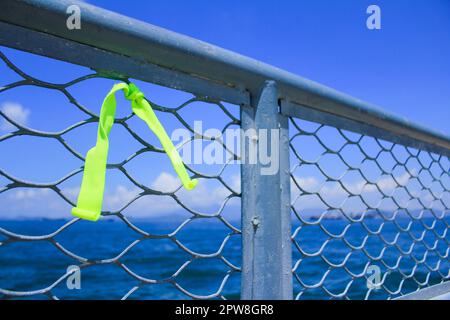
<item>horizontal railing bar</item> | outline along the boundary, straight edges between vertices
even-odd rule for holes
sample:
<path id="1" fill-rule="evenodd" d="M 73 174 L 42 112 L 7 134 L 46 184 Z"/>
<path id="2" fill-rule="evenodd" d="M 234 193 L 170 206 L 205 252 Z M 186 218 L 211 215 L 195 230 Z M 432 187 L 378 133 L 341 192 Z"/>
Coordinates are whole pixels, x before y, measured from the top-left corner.
<path id="1" fill-rule="evenodd" d="M 409 294 L 404 295 L 400 297 L 396 298 L 396 300 L 450 300 L 450 280 L 442 283 L 431 286 Z"/>
<path id="2" fill-rule="evenodd" d="M 0 5 L 0 20 L 9 23 L 44 32 L 147 62 L 228 86 L 248 89 L 254 96 L 265 80 L 273 80 L 277 82 L 281 99 L 292 101 L 299 104 L 357 121 L 397 134 L 407 136 L 422 143 L 431 144 L 450 151 L 450 137 L 387 112 L 378 107 L 314 82 L 261 62 L 195 39 L 182 35 L 81 2 L 70 0 L 1 0 Z M 70 30 L 66 28 L 67 6 L 76 4 L 81 8 L 82 26 L 80 30 Z"/>
<path id="3" fill-rule="evenodd" d="M 357 133 L 377 138 L 410 147 L 431 152 L 450 157 L 450 150 L 436 145 L 413 139 L 406 135 L 402 135 L 401 133 L 395 134 L 391 132 L 368 124 L 364 122 L 352 120 L 345 117 L 339 116 L 293 103 L 288 101 L 281 101 L 281 113 L 284 115 L 318 123 Z"/>
<path id="4" fill-rule="evenodd" d="M 114 53 L 44 33 L 31 30 L 11 24 L 0 22 L 0 44 L 5 46 L 88 67 L 112 78 L 125 79 L 129 77 L 161 85 L 167 87 L 188 92 L 205 97 L 235 104 L 249 104 L 250 98 L 247 91 L 222 85 L 173 70 L 165 68 Z"/>

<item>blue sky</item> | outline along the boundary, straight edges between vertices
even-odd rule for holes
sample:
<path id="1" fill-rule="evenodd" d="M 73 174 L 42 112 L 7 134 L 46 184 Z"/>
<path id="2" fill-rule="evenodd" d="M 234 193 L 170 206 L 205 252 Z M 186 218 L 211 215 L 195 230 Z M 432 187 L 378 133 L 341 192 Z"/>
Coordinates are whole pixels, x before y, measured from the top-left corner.
<path id="1" fill-rule="evenodd" d="M 257 59 L 379 105 L 388 110 L 422 124 L 449 134 L 450 104 L 450 2 L 445 0 L 423 1 L 324 1 L 181 1 L 90 1 L 89 3 L 193 37 Z M 40 182 L 55 181 L 82 164 L 54 141 L 25 137 L 18 137 L 0 143 L 0 168 L 22 179 Z M 60 93 L 32 87 L 23 87 L 0 93 L 0 107 L 7 108 L 30 127 L 41 130 L 58 131 L 86 117 L 69 104 Z M 14 215 L 67 216 L 70 208 L 60 200 L 53 201 L 52 191 L 25 189 L 0 193 L 0 216 Z M 8 58 L 32 75 L 44 80 L 62 82 L 90 72 L 88 69 L 7 49 L 1 48 Z M 165 156 L 151 153 L 139 157 L 129 165 L 130 172 L 150 186 L 163 189 L 178 184 Z M 217 181 L 205 183 L 193 194 L 179 193 L 195 209 L 211 213 L 218 210 L 226 193 Z M 103 80 L 91 80 L 75 86 L 69 90 L 81 103 L 98 113 L 103 97 L 114 82 Z M 120 172 L 108 172 L 105 202 L 112 208 L 120 207 L 138 192 Z M 112 132 L 110 161 L 116 162 L 126 158 L 139 148 L 139 144 L 132 140 L 122 128 L 115 126 Z M 150 99 L 167 106 L 175 107 L 188 99 L 191 95 L 140 83 Z M 65 138 L 82 155 L 94 144 L 96 125 L 88 125 L 70 133 Z M 197 104 L 184 113 L 190 122 L 201 120 L 213 127 L 223 127 L 219 110 Z M 382 30 L 367 30 L 366 25 L 366 8 L 371 4 L 377 4 L 381 9 Z M 161 202 L 150 199 L 136 205 L 135 211 L 157 206 L 156 213 L 163 214 L 180 208 L 169 199 Z M 63 186 L 66 194 L 75 199 L 82 175 L 77 175 Z M 239 167 L 233 166 L 224 173 L 225 179 L 238 190 Z M 19 79 L 0 62 L 0 86 Z M 133 120 L 133 128 L 151 142 L 157 141 L 140 122 Z M 169 131 L 181 126 L 171 116 L 159 115 Z M 202 171 L 210 173 L 217 172 L 221 166 L 201 166 Z M 2 122 L 0 136 L 13 129 Z M 118 115 L 129 114 L 129 107 L 118 107 Z M 6 179 L 0 177 L 1 186 L 6 184 Z M 237 214 L 236 204 L 229 209 Z M 311 178 L 306 172 L 304 183 Z"/>

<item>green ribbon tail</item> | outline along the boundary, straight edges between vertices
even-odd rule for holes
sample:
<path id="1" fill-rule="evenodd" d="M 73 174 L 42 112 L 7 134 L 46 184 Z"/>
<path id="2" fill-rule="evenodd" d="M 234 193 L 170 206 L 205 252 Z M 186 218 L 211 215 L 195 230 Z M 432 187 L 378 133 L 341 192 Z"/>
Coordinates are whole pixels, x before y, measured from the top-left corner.
<path id="1" fill-rule="evenodd" d="M 132 101 L 132 106 L 133 112 L 147 124 L 149 128 L 153 131 L 160 141 L 172 164 L 185 189 L 190 190 L 194 189 L 198 182 L 197 178 L 191 180 L 186 170 L 183 162 L 177 150 L 170 139 L 147 100 L 143 99 L 137 99 Z"/>
<path id="2" fill-rule="evenodd" d="M 106 167 L 109 145 L 108 136 L 115 119 L 116 105 L 115 93 L 127 87 L 126 83 L 119 83 L 114 86 L 104 99 L 101 109 L 97 137 L 96 146 L 89 150 L 86 156 L 83 177 L 78 199 L 77 206 L 72 209 L 72 214 L 77 217 L 92 221 L 96 221 L 100 218 L 101 213 L 105 183 Z"/>

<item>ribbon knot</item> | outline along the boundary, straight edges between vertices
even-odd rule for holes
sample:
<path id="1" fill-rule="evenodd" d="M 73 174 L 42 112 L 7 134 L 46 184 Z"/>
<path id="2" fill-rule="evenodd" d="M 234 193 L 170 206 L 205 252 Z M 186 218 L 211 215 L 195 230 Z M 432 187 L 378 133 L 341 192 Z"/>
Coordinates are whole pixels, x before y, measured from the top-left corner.
<path id="1" fill-rule="evenodd" d="M 145 97 L 144 96 L 144 95 L 135 84 L 131 83 L 126 87 L 124 88 L 125 98 L 130 101 L 137 101 Z"/>

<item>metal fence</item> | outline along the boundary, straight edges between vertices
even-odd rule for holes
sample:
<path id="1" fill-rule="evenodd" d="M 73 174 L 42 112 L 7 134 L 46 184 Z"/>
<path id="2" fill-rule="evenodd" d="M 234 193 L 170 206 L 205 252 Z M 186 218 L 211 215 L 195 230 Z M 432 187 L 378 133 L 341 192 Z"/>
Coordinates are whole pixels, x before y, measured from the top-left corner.
<path id="1" fill-rule="evenodd" d="M 120 171 L 140 191 L 120 208 L 102 214 L 117 218 L 135 234 L 125 247 L 110 258 L 86 257 L 70 248 L 71 236 L 63 237 L 76 225 L 84 223 L 76 219 L 64 223 L 55 231 L 38 236 L 9 230 L 7 222 L 0 229 L 0 252 L 22 242 L 34 245 L 49 243 L 83 270 L 116 266 L 134 281 L 120 298 L 158 298 L 158 291 L 146 294 L 145 288 L 168 286 L 177 293 L 166 297 L 272 299 L 340 298 L 345 299 L 391 299 L 427 288 L 442 288 L 450 277 L 449 241 L 450 203 L 450 138 L 385 112 L 376 107 L 292 74 L 208 44 L 82 3 L 71 1 L 6 1 L 0 3 L 0 45 L 92 68 L 95 72 L 62 84 L 49 83 L 28 75 L 1 53 L 2 61 L 22 79 L 2 86 L 0 95 L 22 86 L 33 86 L 58 91 L 86 117 L 56 133 L 39 131 L 17 123 L 2 111 L 0 115 L 17 128 L 0 137 L 0 142 L 11 141 L 19 136 L 32 136 L 55 140 L 80 162 L 85 158 L 64 138 L 69 132 L 98 121 L 98 115 L 71 95 L 69 88 L 84 81 L 99 78 L 119 80 L 135 79 L 191 93 L 194 97 L 174 107 L 166 107 L 147 96 L 157 112 L 174 116 L 180 124 L 191 132 L 193 140 L 214 140 L 197 133 L 181 111 L 199 101 L 217 109 L 224 120 L 222 131 L 234 125 L 246 130 L 279 129 L 279 169 L 275 174 L 261 175 L 264 164 L 248 162 L 250 143 L 259 144 L 257 139 L 241 140 L 241 153 L 230 151 L 224 141 L 216 141 L 230 154 L 232 160 L 240 159 L 240 191 L 229 183 L 224 173 L 228 164 L 215 174 L 206 173 L 189 166 L 190 173 L 203 180 L 214 180 L 224 188 L 223 200 L 216 211 L 206 214 L 194 208 L 180 196 L 180 189 L 159 191 L 133 176 L 126 168 L 127 163 L 143 154 L 162 153 L 161 149 L 150 143 L 131 127 L 132 113 L 116 120 L 141 146 L 130 157 L 108 165 L 109 171 Z M 161 233 L 145 230 L 127 216 L 126 209 L 146 196 L 157 202 L 168 196 L 189 216 Z M 45 274 L 47 285 L 31 291 L 25 283 L 2 287 L 11 275 L 0 276 L 0 294 L 5 298 L 24 296 L 58 298 L 57 289 L 71 274 L 64 271 L 61 275 Z M 73 200 L 62 191 L 61 184 L 82 172 L 82 166 L 52 183 L 35 183 L 13 176 L 1 168 L 0 175 L 6 181 L 0 192 L 6 194 L 17 188 L 50 189 L 70 205 L 74 205 Z M 130 256 L 134 259 L 144 259 L 151 266 L 157 259 L 172 263 L 172 272 L 154 277 L 133 270 L 125 260 Z M 83 28 L 79 30 L 68 30 L 65 25 L 66 7 L 75 3 L 81 8 Z M 216 220 L 222 231 L 194 235 L 192 229 L 182 241 L 179 236 L 190 224 Z M 240 200 L 240 222 L 237 226 L 225 213 L 228 201 Z M 156 240 L 166 240 L 177 248 L 170 259 L 158 255 Z M 196 236 L 197 244 L 218 240 L 217 251 L 192 250 L 189 245 Z M 202 287 L 202 281 L 216 283 L 213 290 Z M 240 107 L 240 115 L 233 114 L 232 105 Z M 104 232 L 109 227 L 103 223 L 96 232 Z M 182 278 L 190 271 L 193 275 L 190 282 Z M 23 264 L 32 252 L 24 250 Z M 43 18 L 39 21 L 29 18 L 37 15 Z M 141 251 L 132 251 L 146 243 Z M 205 272 L 212 269 L 213 277 Z"/>
<path id="2" fill-rule="evenodd" d="M 291 119 L 293 134 L 291 142 L 293 165 L 291 175 L 293 186 L 292 212 L 297 219 L 293 233 L 296 261 L 293 271 L 298 285 L 296 298 L 320 296 L 322 291 L 332 298 L 383 299 L 398 297 L 427 286 L 438 284 L 449 277 L 448 198 L 448 183 L 449 161 L 446 157 L 328 126 Z M 320 210 L 308 215 L 312 203 Z M 307 271 L 316 265 L 314 277 Z M 370 279 L 377 271 L 380 275 L 376 281 Z M 314 179 L 306 178 L 313 171 L 317 172 Z M 376 284 L 367 286 L 368 279 Z M 308 149 L 303 149 L 301 145 L 308 145 Z"/>
<path id="3" fill-rule="evenodd" d="M 129 110 L 130 114 L 122 118 L 116 119 L 116 124 L 123 127 L 130 135 L 127 139 L 134 139 L 141 145 L 140 149 L 119 162 L 108 164 L 108 176 L 113 171 L 120 171 L 139 191 L 127 200 L 116 210 L 103 212 L 103 217 L 116 217 L 137 235 L 137 239 L 129 243 L 119 243 L 127 245 L 117 255 L 108 258 L 90 257 L 83 256 L 86 249 L 78 251 L 65 247 L 59 236 L 67 230 L 82 222 L 77 217 L 61 224 L 54 232 L 31 236 L 0 227 L 0 233 L 6 238 L 0 243 L 5 253 L 5 259 L 14 261 L 3 261 L 3 267 L 8 270 L 9 264 L 28 263 L 24 260 L 16 260 L 11 253 L 16 248 L 8 248 L 18 242 L 35 242 L 36 250 L 40 250 L 40 246 L 44 242 L 49 242 L 62 254 L 72 259 L 71 266 L 77 265 L 81 271 L 97 266 L 106 265 L 116 265 L 137 282 L 129 288 L 122 298 L 126 298 L 142 287 L 153 284 L 170 284 L 184 295 L 174 295 L 174 297 L 206 298 L 223 297 L 222 290 L 231 274 L 239 271 L 239 266 L 236 266 L 222 254 L 230 238 L 239 236 L 240 230 L 225 218 L 222 214 L 229 199 L 241 197 L 221 176 L 228 164 L 215 174 L 200 171 L 190 166 L 190 172 L 204 184 L 206 180 L 216 180 L 226 190 L 220 205 L 216 212 L 204 213 L 198 210 L 191 204 L 186 202 L 186 197 L 180 196 L 181 185 L 166 188 L 162 191 L 151 186 L 128 171 L 126 165 L 138 156 L 145 154 L 164 153 L 164 150 L 153 145 L 133 129 L 133 125 L 128 123 L 135 117 Z M 84 162 L 84 155 L 79 152 L 65 139 L 66 135 L 98 120 L 98 115 L 78 101 L 69 91 L 71 87 L 90 79 L 102 79 L 102 74 L 93 73 L 62 84 L 54 84 L 39 80 L 27 74 L 12 63 L 1 51 L 0 57 L 8 67 L 23 79 L 4 85 L 0 92 L 11 91 L 14 95 L 14 89 L 36 87 L 58 91 L 85 116 L 85 120 L 74 123 L 62 131 L 56 132 L 39 131 L 16 121 L 8 115 L 7 111 L 0 111 L 0 115 L 15 127 L 0 138 L 0 142 L 16 141 L 18 136 L 30 136 L 56 140 L 73 156 Z M 137 253 L 128 253 L 144 241 L 163 240 L 164 238 L 173 243 L 184 254 L 177 259 L 172 259 L 173 274 L 164 278 L 150 278 L 131 269 L 124 260 L 124 256 Z M 138 222 L 128 218 L 125 210 L 141 199 L 150 198 L 147 205 L 152 206 L 154 201 L 161 201 L 167 205 L 166 197 L 172 198 L 174 203 L 187 213 L 187 217 L 180 221 L 178 225 L 171 226 L 171 232 L 161 234 L 143 229 Z M 180 274 L 189 274 L 189 265 L 206 259 L 208 264 L 213 259 L 219 260 L 225 268 L 217 291 L 203 294 L 196 294 L 181 286 L 177 281 Z M 216 252 L 203 252 L 190 249 L 189 245 L 178 239 L 179 234 L 190 224 L 202 224 L 202 220 L 217 220 L 226 230 L 226 234 L 221 240 Z M 0 175 L 7 181 L 0 192 L 7 194 L 17 190 L 44 189 L 52 191 L 71 206 L 75 206 L 75 201 L 61 184 L 84 171 L 82 166 L 51 183 L 40 183 L 18 178 L 0 168 Z M 215 105 L 227 119 L 225 126 L 239 125 L 239 120 L 233 116 L 220 101 L 212 100 L 205 97 L 195 96 L 175 108 L 163 107 L 150 100 L 154 110 L 172 115 L 191 132 L 191 139 L 184 141 L 205 140 L 209 141 L 213 138 L 196 131 L 180 114 L 184 108 L 199 102 Z M 13 297 L 45 295 L 55 299 L 59 296 L 52 291 L 72 273 L 69 270 L 43 288 L 29 291 L 3 290 L 0 291 L 6 298 Z M 79 236 L 89 236 L 91 242 L 107 241 L 91 233 Z M 215 139 L 234 158 L 236 157 L 223 141 Z M 109 229 L 107 224 L 102 227 L 102 232 L 118 232 Z M 150 249 L 143 257 L 150 257 L 157 253 Z M 39 282 L 42 275 L 37 271 L 34 281 Z M 49 267 L 59 270 L 61 265 L 48 264 Z M 55 253 L 48 258 L 55 259 L 61 258 Z M 161 241 L 156 241 L 155 246 L 161 245 Z M 31 197 L 22 201 L 34 201 Z M 151 215 L 151 209 L 145 212 Z M 174 220 L 170 215 L 166 219 Z M 45 62 L 40 65 L 45 68 Z M 19 231 L 27 230 L 22 227 Z"/>

